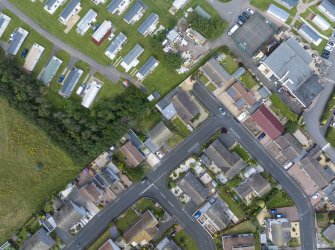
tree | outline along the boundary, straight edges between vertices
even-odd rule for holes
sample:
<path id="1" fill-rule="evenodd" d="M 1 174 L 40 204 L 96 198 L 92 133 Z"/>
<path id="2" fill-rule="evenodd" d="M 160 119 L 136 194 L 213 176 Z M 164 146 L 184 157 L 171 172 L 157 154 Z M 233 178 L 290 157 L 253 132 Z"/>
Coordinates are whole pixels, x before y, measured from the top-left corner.
<path id="1" fill-rule="evenodd" d="M 290 133 L 292 133 L 296 132 L 299 127 L 299 125 L 297 121 L 290 121 L 286 124 L 285 129 L 286 131 Z"/>
<path id="2" fill-rule="evenodd" d="M 166 30 L 163 30 L 158 32 L 153 36 L 152 36 L 151 40 L 151 44 L 154 49 L 161 50 L 162 48 L 162 44 L 163 42 L 166 38 Z"/>
<path id="3" fill-rule="evenodd" d="M 166 55 L 165 53 L 164 66 L 172 70 L 176 70 L 176 69 L 180 68 L 181 64 L 182 64 L 183 60 L 179 54 L 173 53 L 167 53 Z"/>

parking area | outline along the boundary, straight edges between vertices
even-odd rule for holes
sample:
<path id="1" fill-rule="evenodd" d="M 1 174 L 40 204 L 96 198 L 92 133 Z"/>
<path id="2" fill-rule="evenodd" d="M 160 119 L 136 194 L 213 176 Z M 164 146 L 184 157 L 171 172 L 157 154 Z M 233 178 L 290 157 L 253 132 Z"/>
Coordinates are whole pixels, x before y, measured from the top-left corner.
<path id="1" fill-rule="evenodd" d="M 262 45 L 274 35 L 276 31 L 276 27 L 274 24 L 267 20 L 258 13 L 254 13 L 240 28 L 233 33 L 232 37 L 235 42 L 240 48 L 251 56 L 255 54 L 262 46 Z"/>

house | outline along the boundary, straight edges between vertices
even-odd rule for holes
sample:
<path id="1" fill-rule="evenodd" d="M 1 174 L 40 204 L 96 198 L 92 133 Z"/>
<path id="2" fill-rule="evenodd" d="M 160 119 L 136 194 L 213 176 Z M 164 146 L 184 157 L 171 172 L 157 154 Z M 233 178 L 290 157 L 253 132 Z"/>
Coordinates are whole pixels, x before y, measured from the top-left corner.
<path id="1" fill-rule="evenodd" d="M 252 114 L 251 117 L 264 132 L 273 140 L 277 138 L 279 136 L 284 132 L 284 127 L 281 123 L 271 112 L 266 106 L 262 105 L 259 109 Z"/>
<path id="2" fill-rule="evenodd" d="M 28 36 L 29 32 L 20 27 L 16 29 L 12 35 L 12 39 L 10 40 L 8 50 L 7 48 L 7 53 L 11 55 L 16 55 L 21 47 L 27 36 Z"/>
<path id="3" fill-rule="evenodd" d="M 232 235 L 226 235 L 222 236 L 222 241 L 223 249 L 226 250 L 255 250 L 255 239 L 253 234 L 240 234 L 234 235 L 236 234 Z"/>
<path id="4" fill-rule="evenodd" d="M 209 61 L 204 64 L 201 68 L 202 73 L 214 84 L 219 88 L 224 87 L 222 88 L 226 89 L 235 81 L 234 79 L 223 67 L 216 59 L 212 57 Z"/>
<path id="5" fill-rule="evenodd" d="M 182 8 L 187 4 L 189 0 L 174 0 L 174 3 L 173 1 L 172 6 L 176 11 Z"/>
<path id="6" fill-rule="evenodd" d="M 313 43 L 314 45 L 318 46 L 322 41 L 322 39 L 318 33 L 308 24 L 304 23 L 299 29 L 298 32 L 305 38 L 309 41 Z"/>
<path id="7" fill-rule="evenodd" d="M 105 53 L 105 55 L 111 59 L 112 61 L 116 56 L 117 54 L 121 49 L 123 45 L 127 40 L 127 38 L 121 31 L 114 39 L 108 47 Z"/>
<path id="8" fill-rule="evenodd" d="M 34 43 L 30 49 L 25 61 L 24 65 L 23 66 L 24 69 L 30 72 L 33 71 L 33 70 L 38 62 L 41 56 L 44 51 L 45 48 L 40 45 L 36 43 Z"/>
<path id="9" fill-rule="evenodd" d="M 335 20 L 335 6 L 333 1 L 329 0 L 324 0 L 318 5 L 318 9 L 324 14 L 332 21 L 334 22 Z"/>
<path id="10" fill-rule="evenodd" d="M 123 155 L 125 157 L 125 161 L 128 167 L 137 167 L 140 163 L 144 161 L 145 158 L 144 157 L 140 151 L 133 145 L 131 141 L 128 141 L 127 143 L 123 145 L 120 149 L 120 151 Z"/>
<path id="11" fill-rule="evenodd" d="M 256 104 L 256 99 L 254 93 L 251 91 L 247 91 L 246 89 L 241 82 L 237 81 L 234 84 L 226 90 L 227 95 L 228 95 L 233 102 L 235 107 L 240 111 L 244 109 L 249 108 L 255 104 Z"/>
<path id="12" fill-rule="evenodd" d="M 181 250 L 181 249 L 173 240 L 168 238 L 169 237 L 166 237 L 162 239 L 157 245 L 155 249 L 158 250 Z"/>
<path id="13" fill-rule="evenodd" d="M 106 188 L 104 187 L 109 188 L 119 181 L 120 180 L 117 174 L 118 174 L 119 171 L 117 167 L 113 164 L 108 164 L 105 168 L 101 170 L 101 172 L 95 175 L 94 180 L 96 185 L 101 189 Z"/>
<path id="14" fill-rule="evenodd" d="M 53 215 L 53 217 L 56 223 L 58 228 L 62 230 L 64 232 L 69 232 L 74 226 L 78 225 L 81 221 L 82 220 L 89 216 L 88 212 L 82 207 L 77 206 L 74 202 L 70 201 L 68 201 L 60 210 Z"/>
<path id="15" fill-rule="evenodd" d="M 84 90 L 84 95 L 81 104 L 83 106 L 86 108 L 90 108 L 90 107 L 95 99 L 102 86 L 102 85 L 95 81 L 92 81 L 87 84 L 85 89 Z"/>
<path id="16" fill-rule="evenodd" d="M 92 0 L 94 4 L 95 3 L 97 5 L 99 5 L 101 2 L 102 4 L 106 3 L 107 0 Z"/>
<path id="17" fill-rule="evenodd" d="M 276 0 L 276 2 L 280 4 L 286 8 L 288 9 L 292 9 L 293 7 L 297 6 L 297 5 L 299 1 L 300 0 Z"/>
<path id="18" fill-rule="evenodd" d="M 285 218 L 282 218 L 278 219 L 268 219 L 264 220 L 265 224 L 268 238 L 276 245 L 279 247 L 285 246 L 291 239 L 291 224 L 289 220 Z"/>
<path id="19" fill-rule="evenodd" d="M 173 135 L 173 133 L 167 128 L 165 124 L 161 121 L 148 133 L 148 138 L 144 143 L 152 153 L 156 153 Z"/>
<path id="20" fill-rule="evenodd" d="M 23 250 L 30 250 L 34 249 L 39 250 L 48 250 L 54 246 L 56 242 L 55 242 L 43 228 L 41 228 L 28 239 L 25 241 L 20 249 Z"/>
<path id="21" fill-rule="evenodd" d="M 99 205 L 102 202 L 104 194 L 104 192 L 100 187 L 99 188 L 95 182 L 90 182 L 79 189 L 80 194 L 84 197 L 84 199 L 95 204 L 95 205 Z"/>
<path id="22" fill-rule="evenodd" d="M 147 244 L 159 234 L 159 231 L 157 227 L 158 223 L 157 219 L 155 217 L 150 211 L 151 210 L 147 210 L 136 223 L 125 232 L 123 236 L 124 239 L 127 244 L 130 244 L 135 247 L 139 245 L 143 246 Z"/>
<path id="23" fill-rule="evenodd" d="M 117 245 L 116 245 L 112 239 L 108 239 L 98 250 L 121 250 L 121 248 Z"/>
<path id="24" fill-rule="evenodd" d="M 95 10 L 90 9 L 86 14 L 80 21 L 77 25 L 77 27 L 76 32 L 82 36 L 84 35 L 96 20 L 97 16 L 97 12 L 93 11 Z"/>
<path id="25" fill-rule="evenodd" d="M 244 168 L 245 164 L 245 163 L 241 158 L 241 157 L 234 152 L 230 152 L 217 138 L 204 152 L 211 161 L 216 167 L 220 168 L 223 173 L 229 178 L 233 177 L 237 174 Z"/>
<path id="26" fill-rule="evenodd" d="M 198 206 L 199 206 L 204 203 L 204 202 L 207 198 L 209 196 L 209 192 L 208 191 L 203 185 L 195 176 L 195 175 L 190 172 L 189 172 L 180 180 L 179 180 L 177 184 L 180 189 L 188 196 L 189 196 L 192 201 Z"/>
<path id="27" fill-rule="evenodd" d="M 159 21 L 159 16 L 155 13 L 151 13 L 139 27 L 137 30 L 140 34 L 144 36 L 144 37 L 154 32 Z"/>
<path id="28" fill-rule="evenodd" d="M 292 164 L 298 162 L 306 153 L 303 148 L 301 144 L 289 133 L 284 134 L 278 137 L 274 140 L 267 143 L 265 147 L 280 164 L 283 165 L 290 163 Z"/>
<path id="29" fill-rule="evenodd" d="M 197 105 L 190 95 L 190 94 L 185 91 L 181 90 L 179 90 L 179 91 L 176 95 L 172 97 L 171 101 L 176 110 L 176 112 L 179 118 L 187 124 L 191 122 L 196 116 L 200 114 L 200 111 Z"/>
<path id="30" fill-rule="evenodd" d="M 54 13 L 58 8 L 60 6 L 64 4 L 66 0 L 47 0 L 44 6 L 44 8 L 48 13 L 53 14 L 54 14 Z"/>
<path id="31" fill-rule="evenodd" d="M 159 63 L 152 55 L 139 70 L 137 74 L 136 75 L 137 78 L 141 81 L 145 79 L 159 64 Z"/>
<path id="32" fill-rule="evenodd" d="M 177 112 L 172 102 L 164 98 L 162 100 L 158 102 L 155 106 L 162 114 L 167 120 L 171 120 L 172 118 L 176 116 Z"/>
<path id="33" fill-rule="evenodd" d="M 47 86 L 49 86 L 50 83 L 52 79 L 53 79 L 57 72 L 63 62 L 63 61 L 58 58 L 54 56 L 53 56 L 44 70 L 40 78 L 41 81 Z"/>
<path id="34" fill-rule="evenodd" d="M 273 4 L 270 4 L 269 8 L 267 9 L 267 13 L 273 16 L 279 20 L 283 22 L 286 22 L 290 16 L 290 14 L 282 9 Z"/>
<path id="35" fill-rule="evenodd" d="M 63 24 L 66 24 L 70 19 L 72 17 L 77 14 L 78 10 L 79 12 L 81 8 L 81 5 L 80 0 L 71 0 L 71 1 L 61 13 L 58 20 Z"/>
<path id="36" fill-rule="evenodd" d="M 130 5 L 131 1 L 132 0 L 113 0 L 108 6 L 108 10 L 111 14 L 115 14 L 117 11 L 119 16 L 120 15 L 127 9 L 127 7 Z"/>
<path id="37" fill-rule="evenodd" d="M 91 39 L 95 44 L 99 46 L 112 32 L 112 25 L 111 21 L 105 20 L 98 28 L 93 34 Z"/>
<path id="38" fill-rule="evenodd" d="M 198 222 L 212 235 L 213 235 L 222 230 L 226 228 L 231 222 L 231 221 L 235 216 L 230 210 L 228 206 L 223 200 L 219 198 L 214 201 L 214 203 L 210 204 L 209 202 L 205 203 L 194 215 L 197 219 Z"/>
<path id="39" fill-rule="evenodd" d="M 82 70 L 75 67 L 74 67 L 66 78 L 64 82 L 63 86 L 59 92 L 59 94 L 65 98 L 69 98 L 72 93 L 81 76 L 83 73 L 83 71 Z"/>
<path id="40" fill-rule="evenodd" d="M 250 204 L 252 200 L 255 196 L 262 197 L 271 190 L 271 186 L 269 182 L 259 173 L 255 173 L 250 176 L 243 182 L 238 186 L 235 189 L 236 192 L 241 199 L 248 205 Z"/>
<path id="41" fill-rule="evenodd" d="M 325 229 L 322 233 L 325 238 L 330 241 L 335 241 L 335 224 L 331 224 L 330 226 Z"/>
<path id="42" fill-rule="evenodd" d="M 7 28 L 9 23 L 11 20 L 11 18 L 4 14 L 0 12 L 0 36 L 1 38 Z"/>
<path id="43" fill-rule="evenodd" d="M 138 21 L 143 15 L 145 10 L 144 9 L 144 5 L 142 2 L 138 1 L 136 1 L 136 2 L 129 10 L 125 15 L 124 18 L 123 18 L 126 23 L 131 24 L 132 24 Z"/>
<path id="44" fill-rule="evenodd" d="M 330 27 L 331 29 L 331 26 L 324 18 L 319 15 L 316 15 L 312 20 L 312 22 L 316 24 L 320 29 L 324 31 L 329 29 Z"/>
<path id="45" fill-rule="evenodd" d="M 186 31 L 186 35 L 196 43 L 197 45 L 202 46 L 206 43 L 207 39 L 205 37 L 195 30 L 191 28 L 188 28 Z"/>
<path id="46" fill-rule="evenodd" d="M 121 65 L 125 70 L 127 72 L 133 67 L 135 67 L 139 62 L 138 58 L 144 51 L 143 47 L 142 47 L 138 44 L 136 44 L 130 52 L 124 57 L 122 63 L 121 61 Z"/>
<path id="47" fill-rule="evenodd" d="M 315 97 L 321 92 L 323 88 L 319 82 L 318 78 L 314 73 L 312 69 L 313 65 L 313 59 L 309 53 L 292 37 L 286 41 L 281 43 L 263 62 L 259 67 L 260 71 L 269 79 L 274 78 L 283 86 L 300 102 L 303 107 L 309 106 Z"/>

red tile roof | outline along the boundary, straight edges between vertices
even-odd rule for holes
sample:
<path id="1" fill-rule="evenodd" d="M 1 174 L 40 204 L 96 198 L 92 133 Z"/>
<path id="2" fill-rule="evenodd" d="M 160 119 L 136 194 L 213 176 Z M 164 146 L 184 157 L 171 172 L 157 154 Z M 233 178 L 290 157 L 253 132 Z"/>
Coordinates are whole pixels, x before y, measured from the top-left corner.
<path id="1" fill-rule="evenodd" d="M 276 138 L 284 132 L 284 127 L 276 117 L 263 105 L 255 112 L 251 115 L 252 119 L 257 123 L 259 127 L 261 127 L 264 131 L 271 139 L 275 139 Z"/>

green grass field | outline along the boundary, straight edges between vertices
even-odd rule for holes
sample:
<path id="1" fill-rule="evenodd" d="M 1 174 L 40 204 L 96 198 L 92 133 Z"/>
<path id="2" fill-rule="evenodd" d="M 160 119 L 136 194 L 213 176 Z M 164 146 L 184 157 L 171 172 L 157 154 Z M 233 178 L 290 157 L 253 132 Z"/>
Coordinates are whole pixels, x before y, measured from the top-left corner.
<path id="1" fill-rule="evenodd" d="M 173 238 L 174 240 L 182 249 L 187 250 L 197 250 L 198 248 L 195 241 L 191 238 L 191 236 L 184 230 L 182 230 L 177 233 L 176 234 L 174 238 Z"/>
<path id="2" fill-rule="evenodd" d="M 294 122 L 298 120 L 298 115 L 293 112 L 290 108 L 291 107 L 287 106 L 277 94 L 272 94 L 270 97 L 271 103 L 272 101 L 271 109 L 278 115 L 282 117 L 287 117 L 290 121 Z"/>
<path id="3" fill-rule="evenodd" d="M 258 83 L 256 79 L 252 74 L 250 71 L 247 71 L 244 75 L 240 77 L 240 81 L 244 84 L 246 88 L 250 90 L 252 88 L 257 85 L 258 85 Z"/>
<path id="4" fill-rule="evenodd" d="M 327 130 L 326 137 L 327 141 L 334 147 L 335 147 L 335 128 L 333 127 L 329 127 Z"/>
<path id="5" fill-rule="evenodd" d="M 42 208 L 44 204 L 53 191 L 58 191 L 66 185 L 78 173 L 79 169 L 63 151 L 48 139 L 47 135 L 39 129 L 15 110 L 7 106 L 6 100 L 0 99 L 0 160 L 2 163 L 0 169 L 0 179 L 1 183 L 0 192 L 0 219 L 2 227 L 0 229 L 0 242 L 2 242 L 12 235 L 16 230 L 25 223 L 34 212 Z M 36 163 L 44 164 L 42 168 L 37 168 Z"/>

